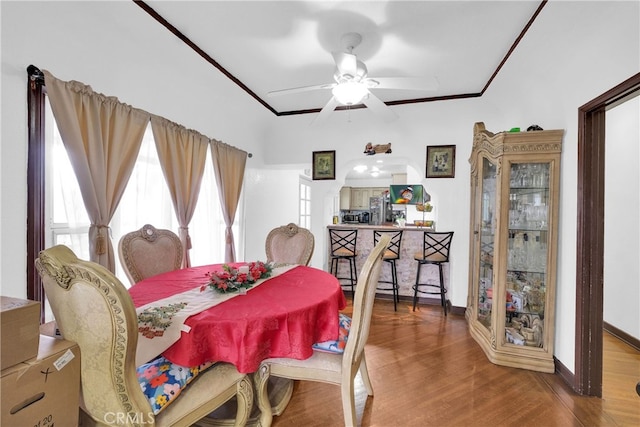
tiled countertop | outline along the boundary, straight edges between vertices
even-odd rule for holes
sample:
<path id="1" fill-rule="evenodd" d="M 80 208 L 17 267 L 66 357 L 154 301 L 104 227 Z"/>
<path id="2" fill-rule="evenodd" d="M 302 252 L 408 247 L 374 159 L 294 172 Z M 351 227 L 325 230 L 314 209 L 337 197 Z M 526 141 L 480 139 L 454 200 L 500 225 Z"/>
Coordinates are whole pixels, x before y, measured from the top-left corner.
<path id="1" fill-rule="evenodd" d="M 399 230 L 401 229 L 407 231 L 435 231 L 434 229 L 426 227 L 419 227 L 411 224 L 407 224 L 403 227 L 401 227 L 387 223 L 379 225 L 374 225 L 362 223 L 355 223 L 353 224 L 331 224 L 326 227 L 329 229 L 355 229 L 372 230 L 376 229 L 383 230 L 387 229 L 390 230 Z"/>

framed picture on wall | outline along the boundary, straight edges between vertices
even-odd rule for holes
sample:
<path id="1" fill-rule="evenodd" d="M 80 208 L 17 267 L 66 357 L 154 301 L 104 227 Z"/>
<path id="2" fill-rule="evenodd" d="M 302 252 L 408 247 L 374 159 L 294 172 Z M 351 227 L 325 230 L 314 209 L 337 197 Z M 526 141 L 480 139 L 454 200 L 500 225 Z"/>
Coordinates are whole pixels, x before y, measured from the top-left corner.
<path id="1" fill-rule="evenodd" d="M 313 180 L 335 180 L 335 151 L 313 151 L 312 176 Z"/>
<path id="2" fill-rule="evenodd" d="M 426 178 L 453 178 L 455 175 L 455 145 L 442 145 L 440 146 L 427 146 L 426 157 Z"/>

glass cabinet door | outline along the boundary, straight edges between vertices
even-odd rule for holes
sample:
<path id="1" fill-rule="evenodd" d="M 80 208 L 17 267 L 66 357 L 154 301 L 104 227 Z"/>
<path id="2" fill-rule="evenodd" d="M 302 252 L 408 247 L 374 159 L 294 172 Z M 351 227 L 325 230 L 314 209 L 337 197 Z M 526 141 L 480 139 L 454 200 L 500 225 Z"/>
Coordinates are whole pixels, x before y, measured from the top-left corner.
<path id="1" fill-rule="evenodd" d="M 542 347 L 544 340 L 544 322 L 548 250 L 547 246 L 550 193 L 549 183 L 550 163 L 511 163 L 509 169 L 509 207 L 508 240 L 506 267 L 506 307 L 505 342 L 521 346 Z"/>
<path id="2" fill-rule="evenodd" d="M 496 193 L 497 188 L 496 177 L 497 166 L 491 162 L 487 158 L 483 158 L 481 173 L 481 185 L 480 192 L 481 196 L 480 205 L 480 240 L 479 257 L 478 290 L 477 319 L 479 323 L 489 329 L 491 324 L 491 317 L 493 300 L 492 287 L 494 267 L 494 254 Z"/>

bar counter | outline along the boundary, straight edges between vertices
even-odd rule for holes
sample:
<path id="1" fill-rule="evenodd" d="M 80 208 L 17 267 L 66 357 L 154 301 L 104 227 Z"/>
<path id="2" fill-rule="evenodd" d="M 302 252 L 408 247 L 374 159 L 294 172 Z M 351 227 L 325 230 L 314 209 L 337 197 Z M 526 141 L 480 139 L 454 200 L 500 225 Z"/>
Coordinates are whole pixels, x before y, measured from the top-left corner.
<path id="1" fill-rule="evenodd" d="M 415 283 L 418 264 L 413 255 L 423 250 L 423 235 L 425 231 L 434 231 L 434 229 L 407 224 L 403 227 L 396 226 L 388 223 L 380 225 L 360 224 L 334 224 L 327 226 L 327 229 L 345 230 L 358 229 L 356 248 L 357 249 L 356 264 L 358 275 L 366 259 L 373 248 L 373 230 L 389 231 L 404 230 L 400 249 L 400 258 L 396 261 L 399 290 L 399 295 L 412 298 L 414 293 L 411 288 Z M 420 281 L 437 284 L 439 280 L 438 267 L 434 265 L 426 265 L 422 270 Z M 381 268 L 380 280 L 391 281 L 391 266 L 385 262 Z M 348 263 L 340 262 L 338 277 L 349 277 Z M 449 264 L 444 264 L 444 272 L 445 288 L 449 289 Z M 330 242 L 328 242 L 328 265 L 331 266 Z M 377 290 L 378 294 L 392 295 L 392 291 Z M 382 284 L 383 288 L 391 285 Z M 348 281 L 340 280 L 344 284 Z"/>

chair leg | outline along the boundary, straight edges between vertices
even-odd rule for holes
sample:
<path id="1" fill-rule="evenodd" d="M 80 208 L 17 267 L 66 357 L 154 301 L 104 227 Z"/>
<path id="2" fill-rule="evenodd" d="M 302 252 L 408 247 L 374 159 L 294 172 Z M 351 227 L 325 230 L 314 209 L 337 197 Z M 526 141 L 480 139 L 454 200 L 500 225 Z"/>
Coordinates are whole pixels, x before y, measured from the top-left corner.
<path id="1" fill-rule="evenodd" d="M 397 274 L 395 259 L 394 259 L 390 261 L 391 269 L 392 292 L 393 299 L 394 303 L 394 311 L 397 311 L 397 303 L 399 303 L 398 289 Z"/>
<path id="2" fill-rule="evenodd" d="M 237 400 L 237 408 L 236 417 L 234 425 L 238 427 L 245 426 L 251 414 L 254 398 L 253 387 L 249 378 L 245 376 L 242 381 L 237 384 L 237 392 L 236 396 Z"/>
<path id="3" fill-rule="evenodd" d="M 351 257 L 350 259 L 349 257 L 350 278 L 352 297 L 353 299 L 355 296 L 355 285 L 357 281 L 357 277 L 356 272 L 357 274 L 356 266 L 355 257 Z"/>
<path id="4" fill-rule="evenodd" d="M 354 383 L 354 378 L 350 378 L 352 380 L 341 383 L 341 398 L 342 402 L 343 410 L 344 421 L 345 427 L 357 427 L 357 421 L 355 408 Z"/>
<path id="5" fill-rule="evenodd" d="M 360 374 L 366 389 L 367 393 L 369 396 L 373 396 L 374 393 L 372 383 L 371 383 L 366 362 L 366 360 L 364 352 L 363 353 L 359 369 Z"/>
<path id="6" fill-rule="evenodd" d="M 445 316 L 447 316 L 447 310 L 445 294 L 444 278 L 443 271 L 443 267 L 441 263 L 438 264 L 439 269 L 440 291 L 441 300 L 441 304 L 443 308 Z"/>
<path id="7" fill-rule="evenodd" d="M 260 427 L 271 427 L 273 416 L 271 404 L 269 400 L 267 387 L 270 374 L 270 366 L 265 364 L 265 365 L 260 366 L 259 370 L 254 375 L 254 381 L 258 407 L 260 411 Z"/>
<path id="8" fill-rule="evenodd" d="M 422 263 L 418 262 L 417 272 L 416 275 L 416 279 L 414 287 L 413 309 L 413 311 L 415 311 L 417 302 L 418 292 L 419 280 Z"/>

